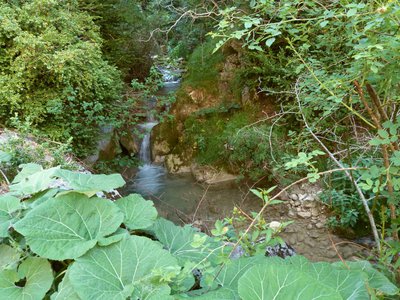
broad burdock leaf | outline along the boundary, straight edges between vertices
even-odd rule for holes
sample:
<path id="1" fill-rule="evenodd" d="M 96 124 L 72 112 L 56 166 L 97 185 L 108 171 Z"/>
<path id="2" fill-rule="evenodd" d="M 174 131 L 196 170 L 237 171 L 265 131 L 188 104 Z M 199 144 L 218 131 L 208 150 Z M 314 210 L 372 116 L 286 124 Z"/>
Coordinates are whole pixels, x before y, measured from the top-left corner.
<path id="1" fill-rule="evenodd" d="M 28 299 L 33 300 L 42 300 L 52 284 L 53 280 L 52 270 L 50 264 L 46 259 L 34 257 L 30 257 L 23 261 L 16 272 L 16 270 L 6 270 L 0 271 L 0 299 L 24 300 Z M 21 286 L 15 284 L 19 282 Z"/>
<path id="2" fill-rule="evenodd" d="M 143 290 L 142 285 L 150 282 L 158 289 L 164 290 L 167 283 L 159 274 L 164 274 L 167 278 L 172 278 L 179 273 L 180 268 L 177 263 L 177 261 L 168 251 L 164 250 L 159 242 L 153 241 L 145 237 L 135 236 L 131 236 L 118 242 L 106 247 L 95 247 L 83 256 L 77 259 L 71 267 L 70 279 L 73 286 L 78 295 L 83 299 L 93 300 L 126 299 L 134 293 L 138 298 L 142 299 L 140 295 Z"/>
<path id="3" fill-rule="evenodd" d="M 186 294 L 183 294 L 175 295 L 175 299 L 180 300 L 188 299 L 203 300 L 229 300 L 240 299 L 238 298 L 237 297 L 237 292 L 235 293 L 233 292 L 229 289 L 224 288 L 220 288 L 220 289 L 209 291 L 206 289 L 204 290 L 204 294 L 194 296 L 190 296 Z"/>
<path id="4" fill-rule="evenodd" d="M 366 274 L 367 278 L 368 285 L 372 288 L 378 290 L 383 293 L 387 295 L 397 295 L 400 291 L 392 282 L 381 273 L 374 269 L 370 263 L 366 261 L 358 261 L 356 262 L 346 262 L 346 266 L 341 262 L 334 263 L 332 266 L 336 268 L 345 270 L 349 267 L 351 271 L 361 271 Z"/>
<path id="5" fill-rule="evenodd" d="M 43 167 L 41 165 L 33 163 L 30 163 L 26 164 L 22 164 L 18 167 L 22 168 L 20 172 L 15 176 L 12 182 L 14 184 L 21 182 L 21 181 L 29 176 L 38 172 L 43 171 Z"/>
<path id="6" fill-rule="evenodd" d="M 2 237 L 6 237 L 9 235 L 8 231 L 11 226 L 17 221 L 15 214 L 18 210 L 22 209 L 23 207 L 19 199 L 15 197 L 8 194 L 7 194 L 0 196 L 0 238 Z"/>
<path id="7" fill-rule="evenodd" d="M 155 221 L 157 217 L 157 211 L 152 201 L 145 200 L 141 195 L 137 194 L 133 194 L 126 197 L 119 199 L 115 202 L 124 214 L 124 223 L 128 229 L 132 230 L 139 229 L 144 229 L 150 227 Z"/>
<path id="8" fill-rule="evenodd" d="M 108 192 L 112 190 L 124 186 L 125 182 L 120 174 L 102 175 L 104 174 L 97 175 L 74 172 L 67 170 L 59 170 L 56 175 L 61 178 L 68 183 L 69 188 L 70 188 L 76 192 L 80 192 L 85 194 L 89 197 L 93 196 L 99 191 L 104 191 Z"/>
<path id="9" fill-rule="evenodd" d="M 20 259 L 21 253 L 16 250 L 16 249 L 9 246 L 5 244 L 1 244 L 0 247 L 0 270 L 9 269 L 13 269 Z"/>
<path id="10" fill-rule="evenodd" d="M 90 197 L 101 191 L 105 191 L 107 192 L 120 187 L 126 184 L 121 175 L 117 174 L 105 175 L 97 175 L 75 172 L 61 169 L 58 167 L 43 170 L 41 166 L 36 164 L 28 164 L 23 166 L 23 168 L 10 187 L 10 191 L 18 195 L 31 195 L 45 190 L 52 187 L 61 186 L 65 189 L 75 191 L 68 191 L 62 193 L 79 192 L 85 194 Z"/>
<path id="11" fill-rule="evenodd" d="M 229 299 L 231 300 L 240 299 L 238 292 L 238 281 L 245 272 L 250 268 L 256 265 L 265 263 L 266 257 L 262 255 L 251 257 L 242 257 L 236 260 L 228 261 L 226 265 L 225 264 L 221 270 L 218 266 L 215 271 L 215 273 L 217 276 L 214 281 L 212 288 L 216 288 L 211 292 L 199 297 L 195 297 L 195 299 L 217 299 L 218 296 L 222 297 L 222 299 Z M 208 296 L 211 298 L 204 298 Z"/>
<path id="12" fill-rule="evenodd" d="M 99 240 L 115 232 L 123 221 L 123 215 L 115 204 L 109 200 L 100 198 L 87 198 L 85 195 L 77 193 L 69 193 L 69 194 L 50 199 L 38 206 L 34 208 L 21 220 L 15 224 L 14 228 L 19 232 L 26 237 L 27 243 L 33 252 L 43 257 L 56 260 L 74 259 L 82 255 L 95 246 Z"/>
<path id="13" fill-rule="evenodd" d="M 290 299 L 325 300 L 343 300 L 340 294 L 332 288 L 317 281 L 311 276 L 304 272 L 288 264 L 267 264 L 256 265 L 252 267 L 239 279 L 238 286 L 238 292 L 242 300 L 267 299 L 286 300 Z"/>
<path id="14" fill-rule="evenodd" d="M 174 297 L 170 295 L 171 291 L 171 288 L 167 285 L 160 285 L 156 286 L 152 284 L 150 283 L 152 282 L 143 282 L 139 285 L 136 285 L 133 293 L 131 299 L 150 300 L 175 300 L 175 297 Z"/>
<path id="15" fill-rule="evenodd" d="M 2 163 L 9 162 L 12 158 L 12 156 L 8 153 L 1 150 L 0 151 L 0 163 Z"/>
<path id="16" fill-rule="evenodd" d="M 196 230 L 188 225 L 181 227 L 174 224 L 170 221 L 169 221 L 159 217 L 152 228 L 156 237 L 166 248 L 173 255 L 178 258 L 179 262 L 183 265 L 185 261 L 200 262 L 204 260 L 209 261 L 213 261 L 218 253 L 214 250 L 220 246 L 212 238 Z M 206 236 L 205 242 L 202 248 L 192 246 L 192 243 L 196 240 L 196 236 Z"/>
<path id="17" fill-rule="evenodd" d="M 81 300 L 81 299 L 75 291 L 73 287 L 69 278 L 70 271 L 71 267 L 69 267 L 63 278 L 61 282 L 58 286 L 58 290 L 57 292 L 52 294 L 50 298 L 52 300 Z"/>
<path id="18" fill-rule="evenodd" d="M 309 268 L 307 273 L 313 277 L 321 283 L 331 287 L 337 291 L 341 295 L 343 299 L 362 300 L 369 298 L 369 294 L 366 288 L 365 284 L 367 280 L 366 274 L 357 271 L 353 272 L 349 272 L 348 270 L 340 270 L 333 268 L 331 264 L 323 262 L 310 264 Z"/>
<path id="19" fill-rule="evenodd" d="M 22 169 L 23 174 L 29 174 L 31 175 L 23 176 L 19 177 L 17 181 L 13 182 L 10 186 L 10 191 L 18 195 L 31 195 L 43 191 L 47 189 L 54 183 L 56 179 L 56 175 L 59 170 L 59 166 L 45 170 L 41 170 L 31 174 L 30 170 L 26 173 Z M 27 167 L 31 165 L 26 165 Z"/>

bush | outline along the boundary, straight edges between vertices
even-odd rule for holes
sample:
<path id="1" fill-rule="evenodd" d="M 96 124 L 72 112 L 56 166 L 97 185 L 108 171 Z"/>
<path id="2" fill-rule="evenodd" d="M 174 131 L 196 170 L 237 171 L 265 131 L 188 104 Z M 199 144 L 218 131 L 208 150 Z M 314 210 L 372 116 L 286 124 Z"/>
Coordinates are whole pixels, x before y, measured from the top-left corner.
<path id="1" fill-rule="evenodd" d="M 72 144 L 76 153 L 83 155 L 96 143 L 97 129 L 99 125 L 111 122 L 115 113 L 113 103 L 120 98 L 121 84 L 119 72 L 103 59 L 101 51 L 102 42 L 97 28 L 89 15 L 78 10 L 76 1 L 35 1 L 1 2 L 0 10 L 0 122 L 10 126 L 10 117 L 17 115 L 22 122 L 29 120 L 34 128 L 38 128 L 49 137 L 61 141 L 66 141 L 72 136 Z"/>

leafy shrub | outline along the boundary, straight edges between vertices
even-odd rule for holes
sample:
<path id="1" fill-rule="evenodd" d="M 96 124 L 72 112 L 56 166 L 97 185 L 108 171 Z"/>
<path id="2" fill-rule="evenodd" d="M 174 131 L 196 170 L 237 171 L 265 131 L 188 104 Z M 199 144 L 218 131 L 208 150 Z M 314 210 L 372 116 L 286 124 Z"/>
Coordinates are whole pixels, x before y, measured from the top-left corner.
<path id="1" fill-rule="evenodd" d="M 135 194 L 113 201 L 97 196 L 100 191 L 108 192 L 125 184 L 120 175 L 94 175 L 71 172 L 57 167 L 44 170 L 37 164 L 27 164 L 10 185 L 10 192 L 0 196 L 0 297 L 6 299 L 42 299 L 46 297 L 53 299 L 182 299 L 186 298 L 203 299 L 225 298 L 238 299 L 271 298 L 273 294 L 278 299 L 291 299 L 292 294 L 301 292 L 304 297 L 318 296 L 322 299 L 348 299 L 349 295 L 357 295 L 359 299 L 367 299 L 369 294 L 380 295 L 395 295 L 399 290 L 367 262 L 349 262 L 345 264 L 311 263 L 299 256 L 285 260 L 260 256 L 244 257 L 234 260 L 226 259 L 232 248 L 188 226 L 180 227 L 167 220 L 157 217 L 157 212 L 152 203 Z M 199 289 L 191 291 L 195 284 L 193 270 L 198 270 L 202 275 Z"/>
<path id="2" fill-rule="evenodd" d="M 119 72 L 103 59 L 101 51 L 101 39 L 97 28 L 89 15 L 78 10 L 76 1 L 47 1 L 3 1 L 0 5 L 1 22 L 0 27 L 0 122 L 9 126 L 10 117 L 17 115 L 22 122 L 29 120 L 34 128 L 38 128 L 50 138 L 65 142 L 72 137 L 72 145 L 76 153 L 83 156 L 95 145 L 99 124 L 111 123 L 116 114 L 114 102 L 120 99 L 121 83 Z"/>

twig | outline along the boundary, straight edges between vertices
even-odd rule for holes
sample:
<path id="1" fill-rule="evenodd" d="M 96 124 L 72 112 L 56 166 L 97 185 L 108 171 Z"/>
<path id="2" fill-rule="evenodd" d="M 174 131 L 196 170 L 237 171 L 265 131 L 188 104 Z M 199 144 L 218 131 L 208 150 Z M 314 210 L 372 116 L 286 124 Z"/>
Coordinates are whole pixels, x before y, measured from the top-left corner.
<path id="1" fill-rule="evenodd" d="M 8 186 L 9 184 L 10 186 L 10 182 L 7 177 L 3 171 L 3 170 L 0 169 L 0 172 L 5 180 Z"/>
<path id="2" fill-rule="evenodd" d="M 192 224 L 195 220 L 197 212 L 203 201 L 204 200 L 210 186 L 211 185 L 208 185 L 205 191 L 202 196 L 202 197 L 199 202 L 193 215 L 192 220 Z"/>
<path id="3" fill-rule="evenodd" d="M 328 236 L 335 251 L 337 255 L 342 262 L 346 267 L 348 269 L 350 269 L 346 262 L 345 261 L 340 254 L 334 242 L 333 241 L 330 233 L 328 233 Z"/>

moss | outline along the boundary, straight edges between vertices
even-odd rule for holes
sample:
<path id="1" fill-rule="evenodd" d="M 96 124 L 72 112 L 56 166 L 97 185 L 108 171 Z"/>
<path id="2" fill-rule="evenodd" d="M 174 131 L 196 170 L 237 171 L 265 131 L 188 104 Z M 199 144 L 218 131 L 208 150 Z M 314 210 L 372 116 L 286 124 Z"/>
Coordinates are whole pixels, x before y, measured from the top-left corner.
<path id="1" fill-rule="evenodd" d="M 253 121 L 256 115 L 253 110 L 239 110 L 233 109 L 221 112 L 222 111 L 216 107 L 214 112 L 193 114 L 185 122 L 185 128 L 184 143 L 191 146 L 195 150 L 196 156 L 196 161 L 201 164 L 210 164 L 223 167 L 230 167 L 227 165 L 228 141 L 229 137 L 235 135 L 239 129 Z"/>
<path id="2" fill-rule="evenodd" d="M 194 51 L 190 57 L 187 63 L 187 74 L 184 78 L 182 88 L 184 89 L 187 85 L 194 89 L 198 89 L 202 88 L 206 90 L 211 94 L 217 94 L 218 90 L 218 84 L 219 74 L 221 70 L 222 65 L 224 61 L 224 55 L 219 51 L 213 53 L 215 46 L 215 40 L 209 40 L 204 43 L 198 46 Z"/>

